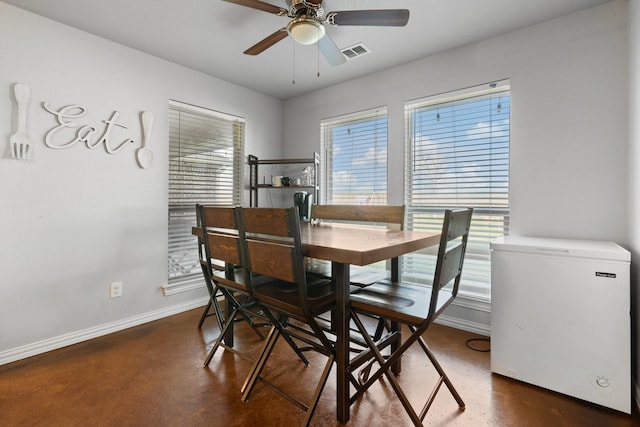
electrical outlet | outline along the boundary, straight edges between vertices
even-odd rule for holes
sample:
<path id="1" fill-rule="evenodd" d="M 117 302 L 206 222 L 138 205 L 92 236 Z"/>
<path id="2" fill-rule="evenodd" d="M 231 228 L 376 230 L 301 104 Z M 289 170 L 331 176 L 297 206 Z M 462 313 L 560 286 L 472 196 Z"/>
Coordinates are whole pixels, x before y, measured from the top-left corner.
<path id="1" fill-rule="evenodd" d="M 121 297 L 123 293 L 123 285 L 121 281 L 117 282 L 112 282 L 110 285 L 110 298 L 114 298 Z"/>

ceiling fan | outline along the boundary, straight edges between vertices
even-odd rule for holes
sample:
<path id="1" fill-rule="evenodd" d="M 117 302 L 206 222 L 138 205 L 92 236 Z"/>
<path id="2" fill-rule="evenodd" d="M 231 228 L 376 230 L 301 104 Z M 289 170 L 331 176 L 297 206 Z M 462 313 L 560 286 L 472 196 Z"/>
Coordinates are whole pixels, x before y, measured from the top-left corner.
<path id="1" fill-rule="evenodd" d="M 331 65 L 339 65 L 347 60 L 326 31 L 324 24 L 340 26 L 405 26 L 409 18 L 409 9 L 363 10 L 333 11 L 325 14 L 322 4 L 324 0 L 287 0 L 288 9 L 257 0 L 222 0 L 229 2 L 281 16 L 285 16 L 291 19 L 288 24 L 244 51 L 248 55 L 257 55 L 290 35 L 298 43 L 305 45 L 310 45 L 317 42 L 320 51 Z"/>

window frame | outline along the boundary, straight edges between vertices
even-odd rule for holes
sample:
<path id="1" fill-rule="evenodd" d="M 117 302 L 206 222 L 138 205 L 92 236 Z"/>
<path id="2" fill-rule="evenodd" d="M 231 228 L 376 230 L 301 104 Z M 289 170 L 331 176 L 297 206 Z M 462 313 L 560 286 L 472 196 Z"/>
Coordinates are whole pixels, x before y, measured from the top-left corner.
<path id="1" fill-rule="evenodd" d="M 241 117 L 171 100 L 168 109 L 169 124 L 168 175 L 168 248 L 167 285 L 165 295 L 180 292 L 167 290 L 174 288 L 189 290 L 205 286 L 199 262 L 197 238 L 191 234 L 191 228 L 196 225 L 195 204 L 240 205 L 242 200 L 244 157 L 245 120 Z M 233 153 L 230 158 L 228 150 Z"/>
<path id="2" fill-rule="evenodd" d="M 509 165 L 510 150 L 511 92 L 509 78 L 498 81 L 405 102 L 405 150 L 404 201 L 407 213 L 405 228 L 439 231 L 442 221 L 444 208 L 460 206 L 474 206 L 474 212 L 460 290 L 460 294 L 473 299 L 490 301 L 490 258 L 489 243 L 492 239 L 509 233 L 510 198 Z M 440 187 L 452 186 L 454 190 L 442 193 L 442 199 L 430 202 L 428 196 L 423 204 L 415 204 L 414 185 L 425 184 L 421 182 L 416 183 L 416 143 L 430 144 L 437 148 L 421 151 L 422 155 L 429 153 L 440 156 L 438 143 L 425 136 L 428 130 L 435 131 L 438 126 L 431 121 L 431 125 L 421 124 L 420 129 L 424 139 L 416 142 L 416 114 L 434 114 L 436 123 L 440 121 L 440 113 L 448 107 L 457 106 L 461 108 L 474 102 L 479 103 L 489 101 L 488 115 L 491 122 L 487 122 L 489 131 L 488 136 L 459 136 L 455 123 L 451 127 L 456 142 L 450 143 L 454 152 L 450 159 L 459 159 L 460 153 L 454 151 L 458 143 L 469 145 L 460 149 L 470 156 L 463 161 L 468 161 L 467 167 L 478 161 L 481 155 L 472 153 L 474 144 L 485 144 L 481 140 L 488 140 L 489 148 L 475 151 L 489 151 L 488 175 L 477 179 L 476 184 L 459 184 L 468 186 L 467 193 L 458 192 L 458 177 L 456 173 L 453 185 L 444 184 L 445 168 L 448 175 L 453 169 L 457 173 L 463 166 L 449 167 L 450 164 L 462 164 L 463 160 L 441 160 L 439 165 L 437 159 L 425 158 L 421 174 L 426 175 L 425 171 L 436 171 L 430 176 L 444 180 Z M 401 272 L 403 279 L 417 283 L 428 283 L 432 277 L 437 248 L 429 248 L 403 257 Z M 493 195 L 494 185 L 500 185 L 500 196 L 496 190 L 496 197 L 473 197 L 474 192 Z M 447 198 L 457 194 L 470 196 L 462 203 Z M 497 132 L 506 127 L 506 154 L 504 150 L 504 135 Z M 492 190 L 488 193 L 481 193 L 471 186 Z M 446 139 L 444 132 L 440 129 L 442 141 Z M 488 181 L 487 185 L 480 187 L 479 182 Z M 496 137 L 492 137 L 495 127 Z M 497 154 L 493 157 L 494 149 Z"/>
<path id="3" fill-rule="evenodd" d="M 320 174 L 321 202 L 325 204 L 365 204 L 386 205 L 388 200 L 388 116 L 387 105 L 360 111 L 321 120 L 321 141 L 320 160 L 322 172 Z M 373 156 L 370 152 L 366 152 L 374 162 L 374 171 L 367 176 L 374 180 L 372 196 L 367 197 L 363 195 L 358 198 L 356 193 L 350 190 L 347 196 L 340 198 L 335 196 L 336 192 L 334 185 L 336 181 L 333 156 L 335 144 L 333 137 L 335 130 L 346 126 L 352 127 L 371 122 L 384 121 L 383 128 L 378 129 L 379 124 L 375 123 L 373 139 L 375 143 L 372 148 L 367 139 L 373 135 L 366 135 L 372 130 L 368 128 L 359 131 L 355 138 L 364 137 L 364 141 L 351 145 L 360 148 L 369 145 L 369 150 L 373 149 Z M 360 162 L 367 157 L 351 158 L 351 166 L 348 173 L 352 173 L 354 162 Z M 378 181 L 384 175 L 384 191 L 379 192 Z M 384 163 L 384 172 L 375 170 L 380 163 Z M 381 136 L 378 131 L 384 129 L 384 140 L 378 140 Z M 380 145 L 384 145 L 383 150 L 379 149 Z"/>

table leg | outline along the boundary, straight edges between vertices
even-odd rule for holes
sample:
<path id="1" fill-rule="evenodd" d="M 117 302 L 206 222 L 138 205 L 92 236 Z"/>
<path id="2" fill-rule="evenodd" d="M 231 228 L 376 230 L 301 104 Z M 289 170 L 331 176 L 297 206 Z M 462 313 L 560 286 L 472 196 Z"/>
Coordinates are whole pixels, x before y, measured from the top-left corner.
<path id="1" fill-rule="evenodd" d="M 393 331 L 398 331 L 398 339 L 394 341 L 391 345 L 391 352 L 394 353 L 400 346 L 402 342 L 401 337 L 401 324 L 395 321 L 391 321 L 391 327 Z M 400 280 L 399 267 L 399 258 L 396 257 L 391 259 L 391 278 L 392 282 L 397 282 Z M 391 368 L 392 372 L 396 375 L 401 374 L 401 357 L 396 362 Z"/>
<path id="2" fill-rule="evenodd" d="M 349 264 L 345 264 L 334 262 L 332 264 L 332 274 L 336 284 L 336 321 L 335 326 L 337 339 L 336 346 L 336 371 L 337 393 L 337 418 L 340 423 L 348 423 L 350 416 L 350 399 L 348 367 L 349 367 L 349 337 L 350 303 L 349 290 L 350 268 Z"/>

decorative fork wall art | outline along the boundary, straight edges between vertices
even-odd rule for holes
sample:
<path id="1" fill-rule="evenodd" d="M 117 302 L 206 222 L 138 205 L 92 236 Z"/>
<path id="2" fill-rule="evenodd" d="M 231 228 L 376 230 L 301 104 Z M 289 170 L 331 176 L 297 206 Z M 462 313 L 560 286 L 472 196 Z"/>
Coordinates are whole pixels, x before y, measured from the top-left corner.
<path id="1" fill-rule="evenodd" d="M 17 121 L 16 130 L 12 135 L 11 133 L 9 141 L 12 157 L 12 158 L 20 160 L 28 160 L 30 157 L 33 149 L 33 145 L 26 129 L 28 104 L 30 100 L 30 87 L 21 83 L 16 83 L 13 88 L 14 95 L 17 106 Z"/>

